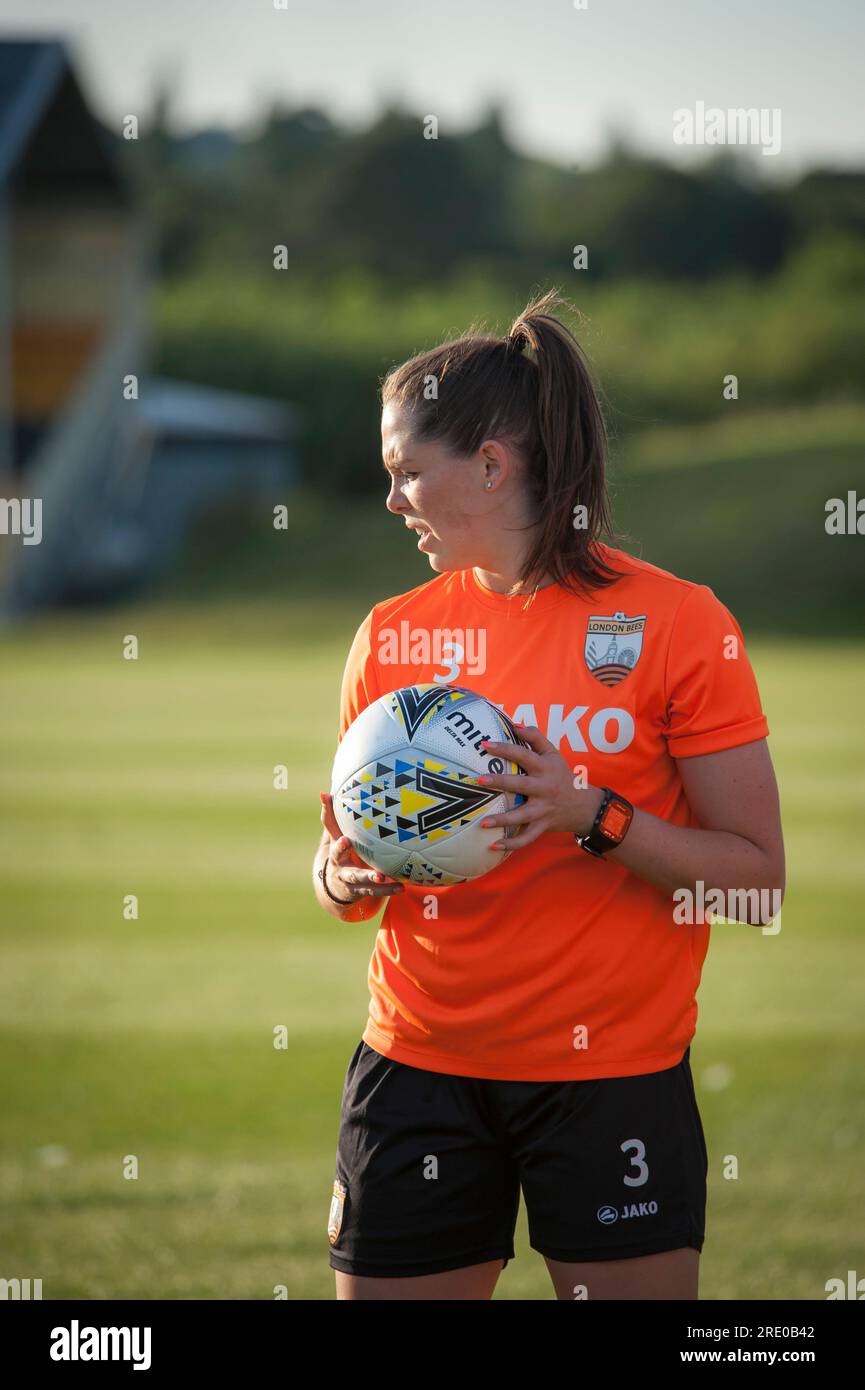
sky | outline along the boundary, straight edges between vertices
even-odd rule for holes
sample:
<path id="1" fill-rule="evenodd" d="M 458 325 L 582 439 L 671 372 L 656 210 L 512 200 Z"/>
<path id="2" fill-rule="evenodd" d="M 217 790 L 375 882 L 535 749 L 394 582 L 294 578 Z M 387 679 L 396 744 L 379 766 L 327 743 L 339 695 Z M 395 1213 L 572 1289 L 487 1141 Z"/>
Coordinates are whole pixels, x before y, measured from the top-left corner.
<path id="1" fill-rule="evenodd" d="M 348 125 L 366 125 L 388 100 L 438 119 L 440 133 L 470 126 L 492 101 L 504 103 L 508 138 L 523 152 L 586 168 L 600 156 L 612 131 L 620 132 L 636 148 L 682 164 L 701 160 L 706 149 L 673 143 L 673 112 L 680 109 L 757 107 L 780 134 L 779 153 L 766 156 L 755 146 L 752 159 L 767 176 L 785 178 L 813 165 L 865 168 L 861 64 L 865 43 L 865 2 L 859 0 L 0 0 L 0 37 L 52 35 L 68 40 L 85 93 L 100 118 L 116 127 L 125 114 L 147 115 L 157 74 L 168 73 L 177 81 L 174 123 L 179 131 L 217 123 L 252 133 L 267 101 L 320 105 Z"/>

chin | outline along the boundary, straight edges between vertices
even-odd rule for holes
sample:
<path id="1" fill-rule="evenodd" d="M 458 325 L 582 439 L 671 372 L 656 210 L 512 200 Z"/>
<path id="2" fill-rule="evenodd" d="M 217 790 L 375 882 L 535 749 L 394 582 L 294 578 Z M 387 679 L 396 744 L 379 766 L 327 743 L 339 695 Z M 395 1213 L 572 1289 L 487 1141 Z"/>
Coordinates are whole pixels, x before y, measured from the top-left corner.
<path id="1" fill-rule="evenodd" d="M 434 570 L 438 572 L 446 572 L 452 570 L 454 566 L 450 564 L 438 553 L 433 553 L 426 556 L 430 566 Z"/>

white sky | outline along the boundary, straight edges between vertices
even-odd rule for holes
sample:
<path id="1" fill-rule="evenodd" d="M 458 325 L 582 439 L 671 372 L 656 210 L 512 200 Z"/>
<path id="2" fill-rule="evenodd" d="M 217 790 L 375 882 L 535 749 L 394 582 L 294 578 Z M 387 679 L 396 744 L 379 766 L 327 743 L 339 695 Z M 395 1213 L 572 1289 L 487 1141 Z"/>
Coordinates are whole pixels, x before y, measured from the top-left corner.
<path id="1" fill-rule="evenodd" d="M 786 175 L 815 163 L 865 168 L 862 57 L 865 47 L 864 0 L 590 0 L 583 11 L 571 0 L 283 0 L 213 0 L 0 0 L 0 37 L 53 35 L 68 39 L 85 93 L 103 120 L 114 125 L 125 113 L 147 114 L 155 73 L 167 69 L 178 78 L 177 125 L 182 129 L 213 123 L 252 128 L 266 97 L 322 105 L 342 121 L 365 124 L 386 98 L 398 98 L 417 113 L 438 115 L 441 130 L 468 125 L 490 99 L 505 100 L 510 139 L 521 149 L 570 163 L 590 163 L 602 150 L 608 128 L 623 129 L 639 147 L 682 163 L 706 153 L 672 145 L 673 110 L 696 105 L 782 109 L 782 153 L 754 159 L 768 175 Z"/>

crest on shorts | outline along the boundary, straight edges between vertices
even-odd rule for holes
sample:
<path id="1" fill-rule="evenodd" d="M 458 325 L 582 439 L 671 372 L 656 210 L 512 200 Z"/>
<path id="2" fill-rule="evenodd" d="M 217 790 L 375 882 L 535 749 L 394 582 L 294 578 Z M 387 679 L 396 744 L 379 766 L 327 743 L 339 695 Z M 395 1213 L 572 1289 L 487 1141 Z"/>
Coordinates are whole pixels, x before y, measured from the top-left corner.
<path id="1" fill-rule="evenodd" d="M 338 1180 L 334 1180 L 333 1193 L 330 1208 L 328 1224 L 328 1235 L 330 1243 L 334 1244 L 338 1238 L 342 1224 L 345 1200 L 347 1193 L 347 1187 Z"/>
<path id="2" fill-rule="evenodd" d="M 609 616 L 590 616 L 587 625 L 584 653 L 587 669 L 599 682 L 609 687 L 616 686 L 628 676 L 638 663 L 642 650 L 646 616 L 627 617 L 622 611 Z"/>

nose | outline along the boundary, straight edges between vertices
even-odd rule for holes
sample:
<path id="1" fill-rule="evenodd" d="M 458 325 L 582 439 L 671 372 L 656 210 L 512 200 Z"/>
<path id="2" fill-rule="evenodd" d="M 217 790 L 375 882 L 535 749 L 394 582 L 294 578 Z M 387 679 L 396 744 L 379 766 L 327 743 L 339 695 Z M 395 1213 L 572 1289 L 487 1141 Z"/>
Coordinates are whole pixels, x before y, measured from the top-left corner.
<path id="1" fill-rule="evenodd" d="M 391 486 L 386 501 L 386 508 L 395 514 L 401 514 L 406 510 L 408 505 L 400 489 L 396 484 L 395 478 L 391 476 Z"/>

